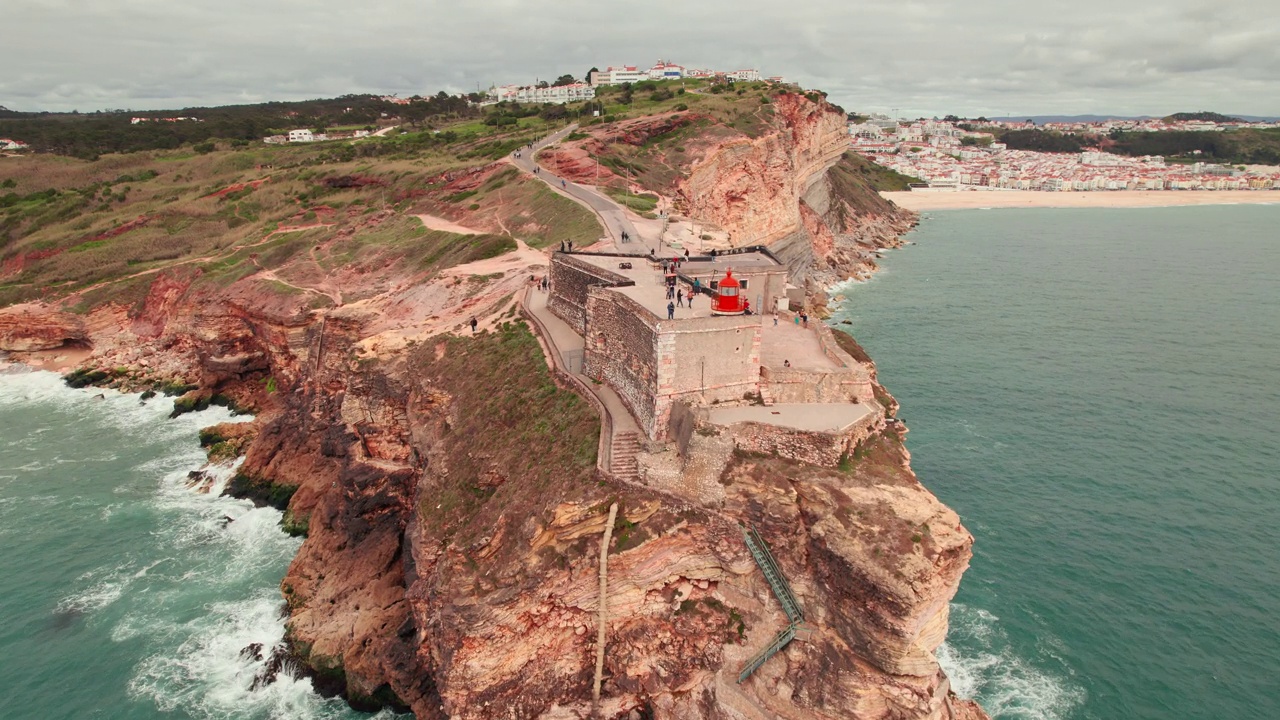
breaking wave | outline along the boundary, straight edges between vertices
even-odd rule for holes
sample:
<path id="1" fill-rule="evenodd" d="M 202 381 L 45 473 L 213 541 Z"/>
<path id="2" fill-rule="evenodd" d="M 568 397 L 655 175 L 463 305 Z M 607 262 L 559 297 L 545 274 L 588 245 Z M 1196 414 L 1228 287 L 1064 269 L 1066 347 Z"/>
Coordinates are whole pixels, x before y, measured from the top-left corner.
<path id="1" fill-rule="evenodd" d="M 994 720 L 1063 720 L 1085 700 L 1084 690 L 1071 682 L 1069 677 L 1056 675 L 1032 664 L 1014 653 L 1012 644 L 998 624 L 998 618 L 984 610 L 953 603 L 951 607 L 951 625 L 947 641 L 935 651 L 939 663 L 949 678 L 954 692 L 961 697 L 976 700 Z"/>

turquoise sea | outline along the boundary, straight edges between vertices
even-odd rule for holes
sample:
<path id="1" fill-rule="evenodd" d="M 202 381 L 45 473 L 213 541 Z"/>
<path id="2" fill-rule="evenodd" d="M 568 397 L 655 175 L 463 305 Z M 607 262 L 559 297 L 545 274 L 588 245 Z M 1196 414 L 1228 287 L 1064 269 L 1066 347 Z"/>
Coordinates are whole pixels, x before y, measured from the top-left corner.
<path id="1" fill-rule="evenodd" d="M 976 538 L 974 559 L 953 605 L 952 630 L 939 655 L 960 694 L 976 698 L 997 718 L 1119 720 L 1220 720 L 1280 718 L 1280 237 L 1280 206 L 1216 206 L 1168 209 L 955 211 L 926 213 L 909 246 L 889 253 L 872 281 L 834 290 L 843 299 L 832 322 L 853 332 L 877 362 L 881 379 L 901 402 L 913 467 L 925 485 L 959 513 Z"/>
<path id="2" fill-rule="evenodd" d="M 138 396 L 106 391 L 68 389 L 54 373 L 0 373 L 0 618 L 0 717 L 10 720 L 185 718 L 284 718 L 304 720 L 362 718 L 341 701 L 319 698 L 308 681 L 282 674 L 279 681 L 253 693 L 249 688 L 284 631 L 279 584 L 300 542 L 279 531 L 280 512 L 217 495 L 232 471 L 218 470 L 211 494 L 188 487 L 188 472 L 201 467 L 204 459 L 197 442 L 198 428 L 229 419 L 221 408 L 167 419 L 172 403 L 161 396 L 143 405 Z M 263 660 L 241 652 L 255 642 L 264 646 Z"/>

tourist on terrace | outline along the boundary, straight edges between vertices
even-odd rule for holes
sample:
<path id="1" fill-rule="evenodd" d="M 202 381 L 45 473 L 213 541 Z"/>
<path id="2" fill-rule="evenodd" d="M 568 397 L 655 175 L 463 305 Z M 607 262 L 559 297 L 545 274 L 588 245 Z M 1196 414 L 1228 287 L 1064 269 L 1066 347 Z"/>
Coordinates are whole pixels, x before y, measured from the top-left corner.
<path id="1" fill-rule="evenodd" d="M 674 319 L 674 314 L 675 306 L 673 302 L 669 302 L 667 306 L 668 317 L 669 321 Z M 473 332 L 474 330 L 474 319 L 473 321 Z"/>

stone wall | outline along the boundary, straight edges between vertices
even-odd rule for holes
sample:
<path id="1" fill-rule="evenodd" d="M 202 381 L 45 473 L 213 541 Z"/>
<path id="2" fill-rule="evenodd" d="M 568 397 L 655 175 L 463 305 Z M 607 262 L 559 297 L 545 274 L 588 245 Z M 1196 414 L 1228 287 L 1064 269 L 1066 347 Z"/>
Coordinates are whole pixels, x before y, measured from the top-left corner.
<path id="1" fill-rule="evenodd" d="M 881 413 L 872 413 L 844 431 L 838 432 L 809 431 L 753 422 L 736 423 L 728 427 L 737 448 L 747 452 L 778 456 L 799 462 L 826 467 L 837 467 L 842 457 L 855 451 L 859 444 L 884 427 L 884 420 Z"/>
<path id="2" fill-rule="evenodd" d="M 580 333 L 584 327 L 585 314 L 588 292 L 591 287 L 604 287 L 625 286 L 634 284 L 630 279 L 564 253 L 554 253 L 550 268 L 550 296 L 547 304 L 551 311 Z"/>
<path id="3" fill-rule="evenodd" d="M 601 287 L 589 287 L 585 302 L 588 337 L 584 338 L 584 374 L 612 387 L 649 436 L 653 438 L 656 420 L 655 397 L 659 383 L 657 317 L 627 296 Z"/>
<path id="4" fill-rule="evenodd" d="M 869 373 L 851 369 L 824 371 L 762 367 L 761 372 L 761 384 L 766 387 L 775 403 L 840 403 L 855 402 L 869 403 L 874 400 L 873 387 Z"/>
<path id="5" fill-rule="evenodd" d="M 650 436 L 657 440 L 657 430 L 666 430 L 672 402 L 683 399 L 693 405 L 742 400 L 745 394 L 758 392 L 760 375 L 761 315 L 712 317 L 660 322 L 658 326 L 657 354 L 659 371 L 655 412 L 656 424 Z"/>

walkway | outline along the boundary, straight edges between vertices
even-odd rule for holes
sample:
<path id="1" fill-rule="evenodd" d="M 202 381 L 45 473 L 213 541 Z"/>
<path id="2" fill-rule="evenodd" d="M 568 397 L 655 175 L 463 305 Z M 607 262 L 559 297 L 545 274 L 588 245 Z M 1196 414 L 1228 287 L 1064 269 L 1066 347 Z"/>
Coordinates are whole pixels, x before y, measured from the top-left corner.
<path id="1" fill-rule="evenodd" d="M 596 382 L 582 373 L 581 355 L 584 348 L 584 340 L 566 322 L 551 312 L 547 306 L 549 294 L 538 289 L 530 289 L 525 293 L 522 301 L 526 310 L 535 317 L 541 335 L 551 348 L 554 362 L 559 369 L 582 379 L 585 385 L 602 404 L 610 416 L 611 422 L 604 423 L 604 427 L 611 427 L 614 435 L 630 432 L 644 436 L 638 424 L 615 391 L 605 384 Z M 613 437 L 605 439 L 612 446 Z"/>

